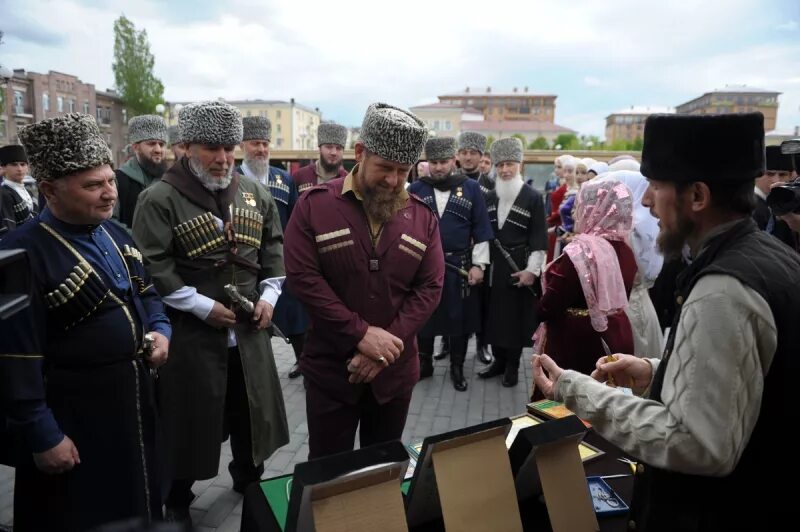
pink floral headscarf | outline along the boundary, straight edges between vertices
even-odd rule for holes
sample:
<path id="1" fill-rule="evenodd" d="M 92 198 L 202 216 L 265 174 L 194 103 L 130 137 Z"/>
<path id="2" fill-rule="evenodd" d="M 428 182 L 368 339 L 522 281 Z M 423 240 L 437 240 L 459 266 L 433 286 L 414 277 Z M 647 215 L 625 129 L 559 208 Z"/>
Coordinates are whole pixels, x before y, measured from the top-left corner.
<path id="1" fill-rule="evenodd" d="M 598 333 L 607 330 L 608 324 L 607 316 L 623 311 L 629 302 L 619 263 L 616 253 L 608 241 L 614 240 L 627 242 L 632 228 L 633 210 L 632 194 L 625 184 L 615 180 L 604 181 L 587 181 L 580 189 L 576 202 L 576 218 L 575 229 L 577 234 L 564 250 L 574 264 L 578 274 L 587 304 L 592 326 Z"/>

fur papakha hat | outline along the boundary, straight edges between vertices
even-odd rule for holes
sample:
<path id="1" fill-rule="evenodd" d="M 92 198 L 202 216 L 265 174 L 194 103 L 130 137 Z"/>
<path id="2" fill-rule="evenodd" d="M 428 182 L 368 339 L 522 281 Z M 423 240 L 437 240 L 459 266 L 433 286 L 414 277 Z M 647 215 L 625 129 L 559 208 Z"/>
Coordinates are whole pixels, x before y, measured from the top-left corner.
<path id="1" fill-rule="evenodd" d="M 509 137 L 494 141 L 491 146 L 491 156 L 493 164 L 497 165 L 498 164 L 509 161 L 522 163 L 523 159 L 523 148 L 521 140 L 515 137 Z"/>
<path id="2" fill-rule="evenodd" d="M 91 115 L 79 113 L 70 113 L 59 117 L 48 119 L 26 126 L 19 130 L 18 135 L 27 153 L 33 177 L 38 181 L 49 179 L 57 179 L 80 171 L 113 163 L 111 151 L 101 133 L 95 120 Z"/>
<path id="3" fill-rule="evenodd" d="M 427 140 L 425 147 L 425 159 L 429 161 L 437 161 L 446 160 L 455 157 L 456 153 L 456 139 L 454 138 L 441 137 L 441 138 L 434 137 Z"/>
<path id="4" fill-rule="evenodd" d="M 251 116 L 242 118 L 243 128 L 243 141 L 250 140 L 270 141 L 271 139 L 272 124 L 269 118 L 260 116 Z"/>
<path id="5" fill-rule="evenodd" d="M 645 122 L 644 139 L 640 172 L 646 177 L 660 181 L 689 183 L 694 182 L 719 183 L 723 182 L 733 184 L 751 180 L 761 176 L 765 172 L 764 118 L 761 113 L 740 113 L 742 114 L 688 115 L 654 114 L 649 116 Z"/>
<path id="6" fill-rule="evenodd" d="M 479 151 L 481 154 L 486 153 L 488 138 L 480 133 L 472 131 L 463 131 L 458 138 L 458 150 L 473 149 Z"/>
<path id="7" fill-rule="evenodd" d="M 170 146 L 183 143 L 182 142 L 180 133 L 180 129 L 179 125 L 173 125 L 168 127 L 168 141 Z"/>
<path id="8" fill-rule="evenodd" d="M 166 124 L 163 118 L 157 115 L 142 115 L 131 118 L 128 122 L 128 136 L 130 144 L 151 140 L 159 140 L 166 143 L 168 139 L 168 133 Z"/>
<path id="9" fill-rule="evenodd" d="M 179 123 L 181 139 L 183 143 L 189 144 L 193 143 L 215 145 L 235 145 L 241 143 L 243 138 L 243 124 L 240 111 L 229 104 L 219 101 L 210 101 L 190 104 L 183 107 L 179 114 Z"/>
<path id="10" fill-rule="evenodd" d="M 21 145 L 15 144 L 11 144 L 1 147 L 0 148 L 0 165 L 6 165 L 17 162 L 22 163 L 28 163 L 28 159 L 24 147 Z"/>
<path id="11" fill-rule="evenodd" d="M 417 162 L 426 142 L 428 133 L 424 123 L 412 113 L 384 103 L 375 103 L 368 106 L 361 128 L 360 140 L 369 151 L 387 160 L 403 164 L 413 164 Z"/>
<path id="12" fill-rule="evenodd" d="M 348 129 L 344 126 L 333 123 L 321 123 L 318 127 L 317 132 L 318 142 L 318 146 L 325 144 L 332 144 L 344 147 L 346 145 L 348 133 Z"/>

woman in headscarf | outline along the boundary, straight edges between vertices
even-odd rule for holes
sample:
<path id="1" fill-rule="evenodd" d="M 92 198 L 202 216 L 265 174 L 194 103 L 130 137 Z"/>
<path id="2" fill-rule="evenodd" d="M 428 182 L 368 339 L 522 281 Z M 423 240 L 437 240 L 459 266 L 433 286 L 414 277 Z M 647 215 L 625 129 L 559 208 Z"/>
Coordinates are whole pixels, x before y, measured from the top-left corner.
<path id="1" fill-rule="evenodd" d="M 630 243 L 636 258 L 638 270 L 626 312 L 631 322 L 634 338 L 634 354 L 641 357 L 660 357 L 662 348 L 663 336 L 656 311 L 648 291 L 652 287 L 662 268 L 664 260 L 656 245 L 656 241 L 659 231 L 658 221 L 641 202 L 648 185 L 646 178 L 639 172 L 622 170 L 609 172 L 599 179 L 623 182 L 631 191 L 633 200 L 633 227 L 630 237 Z"/>
<path id="2" fill-rule="evenodd" d="M 564 178 L 564 162 L 569 159 L 573 159 L 571 155 L 564 154 L 559 156 L 555 160 L 555 173 L 559 180 L 559 186 L 548 196 L 549 202 L 549 213 L 547 218 L 548 230 L 548 246 L 546 260 L 551 261 L 554 256 L 557 238 L 556 231 L 561 222 L 559 209 L 566 193 L 568 187 Z"/>
<path id="3" fill-rule="evenodd" d="M 600 175 L 607 172 L 609 167 L 607 163 L 601 161 L 597 161 L 590 165 L 587 172 L 591 179 Z"/>
<path id="4" fill-rule="evenodd" d="M 567 156 L 562 162 L 562 175 L 566 189 L 558 209 L 559 217 L 560 222 L 556 229 L 556 233 L 558 240 L 554 252 L 554 257 L 560 255 L 566 243 L 563 237 L 568 234 L 572 233 L 574 229 L 574 223 L 572 214 L 575 197 L 579 189 L 579 185 L 577 181 L 577 170 L 580 163 L 579 159 L 572 156 Z"/>
<path id="5" fill-rule="evenodd" d="M 627 243 L 633 220 L 633 201 L 631 191 L 621 182 L 609 180 L 592 180 L 583 185 L 578 195 L 576 215 L 576 234 L 558 258 L 547 266 L 542 276 L 543 295 L 539 302 L 538 311 L 541 324 L 535 335 L 535 352 L 549 354 L 560 366 L 589 374 L 604 351 L 601 339 L 605 340 L 612 353 L 626 353 L 634 348 L 630 321 L 624 312 L 637 270 L 634 253 Z"/>

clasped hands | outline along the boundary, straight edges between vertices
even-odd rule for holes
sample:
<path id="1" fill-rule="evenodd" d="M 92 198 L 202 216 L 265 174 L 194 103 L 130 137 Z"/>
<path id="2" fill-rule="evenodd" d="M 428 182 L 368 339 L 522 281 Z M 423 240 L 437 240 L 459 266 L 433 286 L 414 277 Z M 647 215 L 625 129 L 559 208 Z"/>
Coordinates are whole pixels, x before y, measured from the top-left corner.
<path id="1" fill-rule="evenodd" d="M 350 373 L 349 382 L 354 384 L 371 382 L 382 370 L 395 362 L 403 352 L 404 346 L 403 341 L 382 328 L 369 326 L 365 335 L 357 345 L 355 355 L 349 360 L 347 368 Z"/>
<path id="2" fill-rule="evenodd" d="M 631 383 L 633 392 L 637 395 L 641 395 L 648 387 L 652 378 L 652 365 L 644 359 L 629 354 L 616 354 L 614 361 L 609 361 L 606 356 L 600 357 L 596 363 L 596 368 L 591 374 L 592 378 L 600 382 Z M 534 354 L 532 358 L 532 364 L 534 383 L 546 398 L 555 400 L 555 390 L 557 382 L 563 371 L 552 358 L 545 354 L 539 355 Z"/>

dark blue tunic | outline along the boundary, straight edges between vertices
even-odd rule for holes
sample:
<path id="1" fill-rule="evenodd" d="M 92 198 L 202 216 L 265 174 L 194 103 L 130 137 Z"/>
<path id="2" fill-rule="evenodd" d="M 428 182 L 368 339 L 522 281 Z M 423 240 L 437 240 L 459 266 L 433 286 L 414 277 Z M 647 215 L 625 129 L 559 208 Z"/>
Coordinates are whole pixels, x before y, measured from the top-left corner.
<path id="1" fill-rule="evenodd" d="M 301 303 L 295 298 L 284 283 L 281 295 L 274 310 L 273 319 L 276 326 L 288 336 L 303 334 L 307 331 L 309 324 L 308 317 Z M 281 222 L 281 227 L 284 233 L 298 196 L 298 191 L 293 179 L 286 171 L 270 165 L 268 177 L 268 187 L 277 207 Z M 235 170 L 244 176 L 241 166 Z"/>
<path id="2" fill-rule="evenodd" d="M 77 226 L 58 221 L 46 207 L 41 215 L 3 239 L 0 249 L 23 248 L 28 253 L 32 285 L 31 306 L 0 323 L 0 393 L 10 428 L 20 441 L 16 494 L 19 512 L 14 521 L 22 528 L 42 529 L 52 525 L 61 530 L 83 530 L 107 521 L 135 517 L 156 518 L 161 515 L 159 487 L 160 471 L 155 450 L 156 434 L 152 379 L 142 360 L 141 344 L 144 332 L 155 331 L 170 337 L 171 329 L 161 301 L 150 282 L 139 253 L 125 230 L 110 221 L 97 226 Z M 60 442 L 66 433 L 75 443 L 82 463 L 70 472 L 60 475 L 42 475 L 33 465 L 30 453 L 46 451 Z"/>
<path id="3" fill-rule="evenodd" d="M 494 238 L 486 207 L 484 196 L 477 181 L 466 179 L 459 184 L 451 187 L 448 201 L 443 214 L 438 213 L 434 190 L 431 185 L 423 181 L 417 181 L 411 184 L 408 190 L 422 199 L 439 216 L 439 227 L 446 263 L 468 271 L 472 266 L 472 248 L 475 244 L 488 241 Z M 478 291 L 468 286 L 467 280 L 448 267 L 445 272 L 444 284 L 441 301 L 434 314 L 419 334 L 423 337 L 442 335 L 467 335 L 481 330 L 480 308 L 480 299 Z"/>

